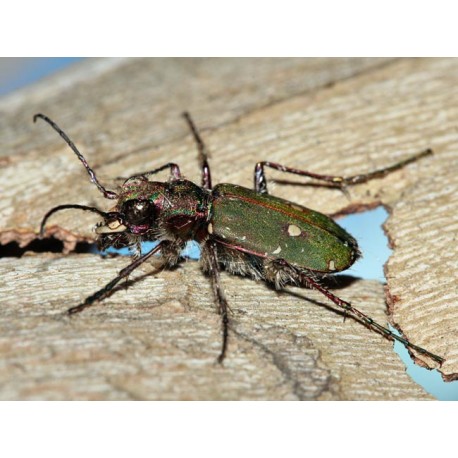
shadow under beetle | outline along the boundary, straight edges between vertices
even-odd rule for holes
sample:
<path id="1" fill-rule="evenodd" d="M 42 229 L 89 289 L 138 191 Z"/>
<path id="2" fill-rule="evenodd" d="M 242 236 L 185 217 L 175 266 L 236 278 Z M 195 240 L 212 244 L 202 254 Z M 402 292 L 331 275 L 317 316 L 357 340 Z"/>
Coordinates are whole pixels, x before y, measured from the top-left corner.
<path id="1" fill-rule="evenodd" d="M 207 150 L 189 114 L 184 114 L 198 148 L 202 176 L 201 186 L 182 178 L 179 166 L 174 163 L 168 163 L 156 169 L 132 176 L 124 181 L 118 192 L 108 190 L 101 184 L 83 156 L 62 129 L 44 114 L 36 114 L 33 119 L 41 118 L 57 131 L 83 164 L 92 181 L 106 199 L 118 199 L 113 211 L 105 212 L 93 207 L 74 204 L 59 205 L 46 213 L 41 224 L 39 236 L 43 237 L 46 222 L 51 215 L 63 209 L 78 209 L 98 213 L 104 219 L 95 228 L 100 249 L 130 247 L 136 250 L 133 262 L 119 272 L 118 276 L 101 289 L 67 312 L 70 316 L 109 296 L 118 283 L 155 254 L 160 253 L 165 266 L 174 266 L 179 262 L 181 253 L 187 241 L 194 240 L 200 244 L 202 269 L 209 275 L 222 320 L 222 346 L 218 361 L 222 362 L 226 354 L 229 324 L 228 305 L 220 280 L 220 270 L 224 269 L 231 273 L 266 281 L 281 290 L 289 283 L 316 289 L 347 313 L 354 315 L 370 328 L 442 364 L 444 359 L 398 336 L 331 292 L 320 283 L 320 277 L 348 269 L 360 255 L 356 240 L 326 215 L 268 194 L 265 167 L 283 172 L 312 178 L 343 190 L 348 186 L 378 178 L 432 153 L 429 149 L 391 166 L 365 174 L 348 177 L 322 175 L 265 161 L 256 163 L 254 174 L 254 190 L 231 184 L 212 185 Z M 168 168 L 172 177 L 166 182 L 149 181 L 149 177 Z M 141 254 L 140 242 L 154 240 L 160 243 L 145 254 Z"/>

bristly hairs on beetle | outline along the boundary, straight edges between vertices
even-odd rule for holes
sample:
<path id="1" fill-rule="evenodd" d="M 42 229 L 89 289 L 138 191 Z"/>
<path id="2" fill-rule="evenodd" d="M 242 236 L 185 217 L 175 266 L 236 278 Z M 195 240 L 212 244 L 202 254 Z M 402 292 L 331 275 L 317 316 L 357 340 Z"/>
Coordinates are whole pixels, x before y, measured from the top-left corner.
<path id="1" fill-rule="evenodd" d="M 139 246 L 144 241 L 159 241 L 158 245 L 142 255 L 140 248 L 131 263 L 120 271 L 118 275 L 101 289 L 88 297 L 80 304 L 68 309 L 67 314 L 74 315 L 111 295 L 114 287 L 148 259 L 160 253 L 163 266 L 175 266 L 181 259 L 180 255 L 187 241 L 193 240 L 200 244 L 202 269 L 210 278 L 222 325 L 222 345 L 218 360 L 222 364 L 226 354 L 229 332 L 228 303 L 220 280 L 220 271 L 224 269 L 232 274 L 248 276 L 256 280 L 263 280 L 281 290 L 288 284 L 302 285 L 317 290 L 346 313 L 351 315 L 376 332 L 442 364 L 444 359 L 394 333 L 331 292 L 320 283 L 320 278 L 349 268 L 358 258 L 360 254 L 356 240 L 328 216 L 269 194 L 265 172 L 266 168 L 314 179 L 322 183 L 345 191 L 347 187 L 384 176 L 433 153 L 428 149 L 390 166 L 368 173 L 347 177 L 318 174 L 267 161 L 257 162 L 254 171 L 254 189 L 231 184 L 212 185 L 207 149 L 189 113 L 183 113 L 197 146 L 201 171 L 201 186 L 183 178 L 179 166 L 171 161 L 158 168 L 132 176 L 126 179 L 117 192 L 106 189 L 98 180 L 95 173 L 71 140 L 56 123 L 43 114 L 35 114 L 34 121 L 41 119 L 48 123 L 64 140 L 83 164 L 92 181 L 105 198 L 118 201 L 109 213 L 94 207 L 77 204 L 64 204 L 50 209 L 43 218 L 39 236 L 44 237 L 46 221 L 56 212 L 67 209 L 77 209 L 98 214 L 103 220 L 96 225 L 97 241 L 100 249 Z M 170 170 L 170 180 L 166 182 L 150 181 L 150 177 L 166 169 Z"/>

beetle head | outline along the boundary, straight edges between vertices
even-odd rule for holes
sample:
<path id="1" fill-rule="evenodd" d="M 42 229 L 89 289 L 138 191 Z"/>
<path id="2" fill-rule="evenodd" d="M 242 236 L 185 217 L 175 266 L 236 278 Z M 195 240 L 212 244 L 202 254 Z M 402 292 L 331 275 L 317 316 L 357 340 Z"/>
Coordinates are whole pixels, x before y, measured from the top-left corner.
<path id="1" fill-rule="evenodd" d="M 125 201 L 120 205 L 119 210 L 107 213 L 104 218 L 104 222 L 98 224 L 95 230 L 96 234 L 112 234 L 126 232 L 136 235 L 142 235 L 149 231 L 154 224 L 156 211 L 154 206 L 148 199 L 130 199 Z"/>
<path id="2" fill-rule="evenodd" d="M 124 232 L 138 236 L 143 235 L 151 231 L 155 227 L 160 206 L 158 196 L 163 196 L 162 189 L 165 186 L 161 183 L 149 182 L 146 177 L 140 176 L 128 178 L 122 186 L 117 205 L 113 211 L 106 214 L 105 221 L 96 227 L 96 233 L 101 234 L 112 234 Z"/>

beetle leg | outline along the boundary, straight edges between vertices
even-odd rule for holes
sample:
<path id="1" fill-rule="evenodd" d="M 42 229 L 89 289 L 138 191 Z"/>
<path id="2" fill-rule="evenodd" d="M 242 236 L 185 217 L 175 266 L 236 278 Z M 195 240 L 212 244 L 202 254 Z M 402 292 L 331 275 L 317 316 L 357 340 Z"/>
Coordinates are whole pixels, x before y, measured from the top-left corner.
<path id="1" fill-rule="evenodd" d="M 254 176 L 254 182 L 255 190 L 262 194 L 268 194 L 267 181 L 265 174 L 264 167 L 268 167 L 283 172 L 313 178 L 330 184 L 345 191 L 345 186 L 350 186 L 356 184 L 363 183 L 375 178 L 380 178 L 409 164 L 418 160 L 423 157 L 433 154 L 432 149 L 427 149 L 404 160 L 387 167 L 370 172 L 365 174 L 361 174 L 348 177 L 325 175 L 318 174 L 285 166 L 280 164 L 266 161 L 258 162 L 255 167 Z"/>
<path id="2" fill-rule="evenodd" d="M 187 122 L 198 148 L 200 164 L 201 164 L 202 178 L 202 186 L 206 189 L 212 189 L 211 176 L 210 168 L 208 162 L 208 150 L 201 137 L 189 113 L 184 111 L 183 116 Z"/>
<path id="3" fill-rule="evenodd" d="M 185 112 L 183 115 L 187 122 L 193 135 L 193 136 L 198 148 L 202 172 L 202 186 L 207 189 L 212 189 L 210 168 L 208 162 L 208 151 L 189 113 Z M 165 169 L 169 168 L 173 179 L 177 180 L 182 178 L 180 169 L 178 165 L 174 163 L 168 163 L 153 170 L 133 175 L 127 178 L 118 177 L 118 179 L 123 179 L 126 181 L 132 179 L 146 177 L 153 175 L 162 171 Z"/>
<path id="4" fill-rule="evenodd" d="M 217 248 L 214 242 L 209 241 L 204 245 L 207 248 L 205 253 L 207 265 L 205 270 L 207 270 L 210 276 L 212 284 L 214 295 L 218 302 L 220 315 L 222 320 L 222 336 L 223 338 L 221 351 L 217 361 L 221 364 L 224 360 L 227 348 L 229 319 L 228 314 L 228 309 L 229 309 L 225 294 L 220 282 L 220 271 L 217 254 Z"/>
<path id="5" fill-rule="evenodd" d="M 442 365 L 444 359 L 424 349 L 397 335 L 387 328 L 379 324 L 362 312 L 354 307 L 348 302 L 335 295 L 317 281 L 312 272 L 309 273 L 292 265 L 283 259 L 274 259 L 272 266 L 277 272 L 282 270 L 294 280 L 306 285 L 310 288 L 317 290 L 339 307 L 343 308 L 345 314 L 348 312 L 359 319 L 371 329 L 379 333 L 389 339 L 398 341 L 405 346 L 431 358 Z M 270 276 L 266 278 L 273 283 L 275 277 Z M 282 283 L 279 288 L 283 288 Z"/>
<path id="6" fill-rule="evenodd" d="M 445 360 L 441 357 L 434 354 L 428 351 L 423 348 L 413 344 L 409 341 L 397 335 L 387 328 L 379 324 L 362 312 L 354 307 L 348 302 L 331 293 L 328 289 L 321 285 L 310 275 L 305 272 L 295 269 L 300 278 L 303 282 L 311 288 L 317 290 L 338 306 L 344 309 L 345 312 L 349 312 L 358 318 L 371 329 L 374 330 L 389 339 L 398 341 L 408 348 L 415 350 L 419 353 L 429 357 L 441 365 Z M 280 262 L 289 267 L 294 269 L 290 264 L 283 260 L 279 260 L 276 262 Z"/>
<path id="7" fill-rule="evenodd" d="M 137 178 L 145 178 L 149 176 L 160 172 L 168 168 L 170 169 L 171 177 L 172 175 L 173 180 L 178 180 L 182 178 L 180 169 L 178 165 L 174 163 L 167 163 L 153 170 L 141 173 L 135 174 L 127 178 L 118 177 L 117 179 L 124 179 L 126 183 L 129 180 Z"/>
<path id="8" fill-rule="evenodd" d="M 121 270 L 118 275 L 100 290 L 86 298 L 84 302 L 67 310 L 67 314 L 72 315 L 78 313 L 91 306 L 96 302 L 104 299 L 111 294 L 113 289 L 122 279 L 127 277 L 138 267 L 156 253 L 160 251 L 163 241 L 147 253 L 136 259 L 126 267 Z"/>

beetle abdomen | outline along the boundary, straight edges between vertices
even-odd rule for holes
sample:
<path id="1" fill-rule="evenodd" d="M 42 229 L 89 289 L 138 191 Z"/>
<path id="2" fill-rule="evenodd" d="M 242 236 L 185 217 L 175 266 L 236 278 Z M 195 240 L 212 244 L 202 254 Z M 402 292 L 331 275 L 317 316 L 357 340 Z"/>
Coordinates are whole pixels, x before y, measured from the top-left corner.
<path id="1" fill-rule="evenodd" d="M 225 244 L 249 253 L 257 254 L 265 258 L 281 258 L 298 267 L 317 272 L 330 273 L 344 270 L 351 266 L 359 255 L 357 244 L 354 238 L 327 216 L 277 197 L 265 194 L 260 194 L 247 188 L 230 184 L 218 184 L 213 191 L 212 213 L 208 229 L 212 236 Z"/>

